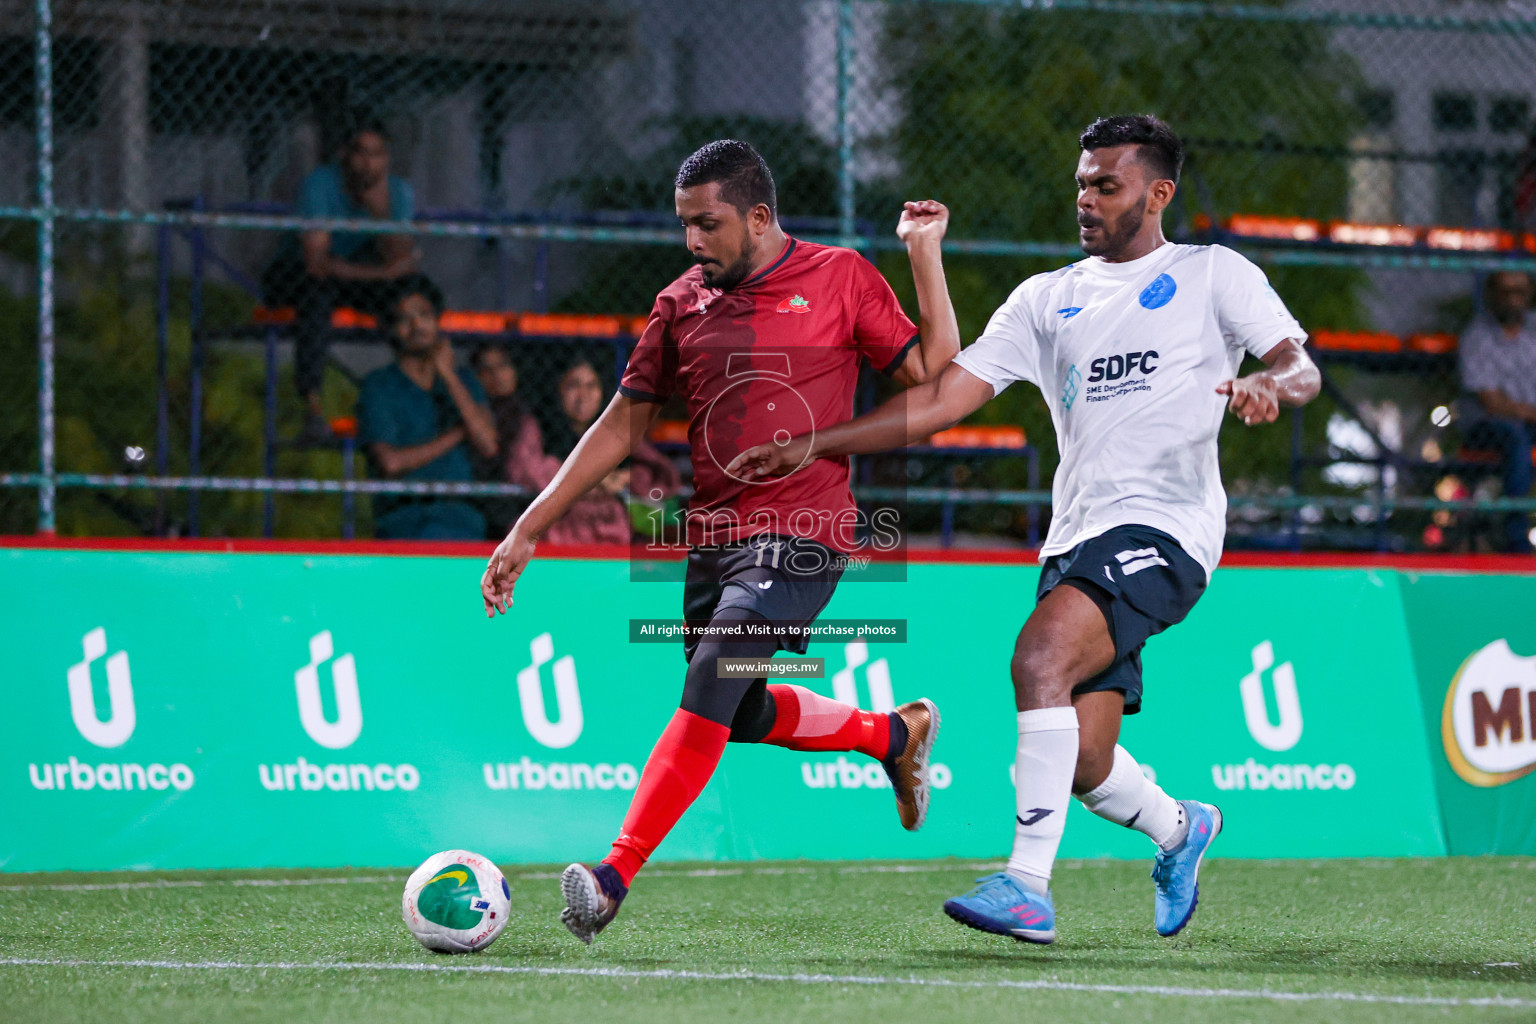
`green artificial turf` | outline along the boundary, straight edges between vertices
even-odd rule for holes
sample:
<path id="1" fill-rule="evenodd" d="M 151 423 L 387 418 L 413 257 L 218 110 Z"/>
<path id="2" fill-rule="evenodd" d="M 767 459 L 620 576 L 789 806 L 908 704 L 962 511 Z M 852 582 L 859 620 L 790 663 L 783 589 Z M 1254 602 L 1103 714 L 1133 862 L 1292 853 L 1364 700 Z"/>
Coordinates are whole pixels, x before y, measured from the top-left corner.
<path id="1" fill-rule="evenodd" d="M 1301 1022 L 1536 1021 L 1536 859 L 1464 859 L 1286 862 L 1210 861 L 1203 868 L 1201 907 L 1189 929 L 1170 941 L 1154 935 L 1147 865 L 1116 862 L 1064 863 L 1055 877 L 1059 938 L 1053 947 L 1035 947 L 961 928 L 941 914 L 942 899 L 965 890 L 984 866 L 953 862 L 817 864 L 655 865 L 642 874 L 616 923 L 588 949 L 556 921 L 560 903 L 554 868 L 510 868 L 513 913 L 505 935 L 479 955 L 448 957 L 421 950 L 399 921 L 399 895 L 406 871 L 32 875 L 0 875 L 0 1021 L 303 1022 L 615 1021 L 678 1024 L 689 1021 L 981 1022 Z M 1255 997 L 1259 992 L 1334 993 L 1357 998 L 1307 1001 Z M 746 973 L 779 978 L 685 978 L 663 972 Z M 1450 1000 L 1443 1005 L 1359 1001 L 1366 996 Z M 1123 991 L 1069 990 L 1070 984 L 1129 987 Z M 103 965 L 124 960 L 157 961 L 178 966 Z M 350 971 L 325 966 L 339 961 L 377 965 Z M 447 970 L 393 971 L 379 965 L 416 965 Z M 1198 990 L 1178 995 L 1143 990 L 1157 987 Z"/>

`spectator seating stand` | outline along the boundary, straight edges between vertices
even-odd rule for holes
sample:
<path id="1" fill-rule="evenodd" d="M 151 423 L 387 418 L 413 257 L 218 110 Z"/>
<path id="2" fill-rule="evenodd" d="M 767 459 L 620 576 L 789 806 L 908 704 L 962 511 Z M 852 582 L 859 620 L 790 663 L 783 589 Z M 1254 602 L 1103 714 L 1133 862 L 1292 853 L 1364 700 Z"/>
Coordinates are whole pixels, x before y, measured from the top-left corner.
<path id="1" fill-rule="evenodd" d="M 157 232 L 157 416 L 155 462 L 157 476 L 168 474 L 169 432 L 168 347 L 173 239 L 181 235 L 190 246 L 190 330 L 191 334 L 189 464 L 191 477 L 202 473 L 202 377 L 208 344 L 214 338 L 203 317 L 203 291 L 208 272 L 215 271 L 254 296 L 261 296 L 261 285 L 214 249 L 203 226 L 163 224 Z M 622 375 L 630 352 L 646 322 L 646 317 L 547 313 L 548 240 L 538 241 L 532 290 L 537 309 L 526 312 L 448 310 L 441 321 L 445 332 L 459 339 L 491 340 L 512 346 L 576 346 L 611 349 L 615 381 Z M 279 342 L 293 330 L 293 310 L 258 307 L 248 323 L 216 331 L 220 339 L 261 344 L 264 357 L 263 475 L 275 480 L 278 449 Z M 1038 453 L 1018 427 L 956 427 L 905 451 L 910 457 L 941 460 L 1025 458 L 1030 492 L 1039 491 Z M 941 543 L 947 548 L 953 541 L 956 506 L 1011 497 L 985 490 L 952 488 L 905 488 L 900 495 L 915 503 L 938 505 L 941 511 Z M 373 317 L 343 307 L 332 314 L 333 342 L 383 343 Z M 585 214 L 573 220 L 617 227 L 675 228 L 675 218 L 666 214 Z M 574 219 L 540 216 L 495 216 L 459 211 L 428 211 L 418 219 L 455 222 L 544 223 Z M 341 417 L 331 422 L 342 456 L 344 481 L 356 479 L 356 420 Z M 823 218 L 784 219 L 791 233 L 829 233 L 836 225 Z M 1027 505 L 1028 545 L 1039 545 L 1040 502 L 1024 497 L 1009 503 Z M 272 204 L 244 204 L 220 209 L 220 213 L 288 214 L 290 209 Z M 352 538 L 355 521 L 355 492 L 343 491 L 343 537 Z M 272 536 L 275 522 L 274 494 L 264 493 L 263 535 Z M 197 489 L 189 490 L 189 534 L 197 536 Z M 200 198 L 167 204 L 168 209 L 209 212 Z M 857 408 L 868 409 L 876 391 L 867 383 L 860 388 Z M 506 295 L 510 263 L 504 259 L 500 293 Z M 859 487 L 873 494 L 881 489 Z"/>
<path id="2" fill-rule="evenodd" d="M 1308 351 L 1323 372 L 1324 388 L 1340 409 L 1366 430 L 1378 452 L 1373 456 L 1334 453 L 1308 456 L 1303 449 L 1299 411 L 1293 412 L 1292 463 L 1293 480 L 1299 480 L 1300 469 L 1352 462 L 1374 466 L 1379 470 L 1375 489 L 1378 502 L 1385 500 L 1385 468 L 1396 468 L 1403 483 L 1414 486 L 1427 476 L 1457 475 L 1476 478 L 1498 471 L 1499 454 L 1463 446 L 1436 459 L 1428 459 L 1403 451 L 1394 451 L 1374 429 L 1345 392 L 1328 374 L 1331 368 L 1349 368 L 1380 375 L 1432 376 L 1438 379 L 1453 380 L 1457 372 L 1456 337 L 1450 334 L 1415 334 L 1405 338 L 1383 332 L 1317 330 L 1309 336 Z M 1378 518 L 1376 533 L 1378 548 L 1384 540 L 1385 526 Z M 1453 405 L 1456 393 L 1446 394 L 1445 405 Z"/>

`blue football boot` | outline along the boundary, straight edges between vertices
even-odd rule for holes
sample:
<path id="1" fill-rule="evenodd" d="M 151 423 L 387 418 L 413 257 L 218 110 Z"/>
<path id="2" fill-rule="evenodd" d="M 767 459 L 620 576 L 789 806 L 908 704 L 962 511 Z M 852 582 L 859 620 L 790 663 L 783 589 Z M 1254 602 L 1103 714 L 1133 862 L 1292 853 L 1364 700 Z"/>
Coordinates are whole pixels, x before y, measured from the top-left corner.
<path id="1" fill-rule="evenodd" d="M 978 886 L 966 894 L 946 901 L 943 909 L 948 916 L 966 926 L 990 933 L 1012 936 L 1018 940 L 1047 945 L 1055 940 L 1053 903 L 1049 894 L 1039 895 L 1003 871 L 977 879 Z"/>
<path id="2" fill-rule="evenodd" d="M 1155 887 L 1155 927 L 1159 935 L 1167 937 L 1177 934 L 1189 923 L 1198 902 L 1198 873 L 1203 856 L 1222 829 L 1223 819 L 1220 810 L 1213 805 L 1192 801 L 1181 801 L 1188 823 L 1188 832 L 1182 844 L 1171 852 L 1158 851 L 1152 872 Z"/>

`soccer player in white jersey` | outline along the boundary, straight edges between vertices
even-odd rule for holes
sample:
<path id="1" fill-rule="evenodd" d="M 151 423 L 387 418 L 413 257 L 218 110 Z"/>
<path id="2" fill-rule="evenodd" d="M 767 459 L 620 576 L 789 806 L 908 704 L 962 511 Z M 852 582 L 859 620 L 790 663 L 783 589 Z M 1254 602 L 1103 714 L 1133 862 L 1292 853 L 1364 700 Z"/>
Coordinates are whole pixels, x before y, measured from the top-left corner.
<path id="1" fill-rule="evenodd" d="M 1216 448 L 1224 407 L 1248 425 L 1273 422 L 1281 406 L 1300 406 L 1317 395 L 1321 377 L 1302 347 L 1306 336 L 1256 266 L 1229 248 L 1168 243 L 1160 219 L 1175 194 L 1184 151 L 1178 136 L 1155 116 L 1100 118 L 1083 133 L 1077 172 L 1077 217 L 1085 260 L 1024 281 L 994 314 L 983 334 L 932 382 L 911 389 L 863 417 L 780 444 L 761 445 L 741 454 L 727 471 L 762 476 L 787 474 L 817 458 L 892 450 L 951 426 L 1018 380 L 1035 383 L 1049 403 L 1061 453 L 1036 605 L 1017 638 L 1010 665 L 1018 713 L 1015 840 L 1008 866 L 944 905 L 949 916 L 972 928 L 1045 944 L 1057 934 L 1049 883 L 1071 793 L 1095 814 L 1145 834 L 1156 843 L 1154 924 L 1161 936 L 1179 933 L 1195 911 L 1199 863 L 1222 827 L 1221 812 L 1212 805 L 1169 797 L 1118 743 L 1122 716 L 1141 710 L 1141 648 L 1149 637 L 1183 620 L 1204 590 L 1223 549 L 1226 505 Z M 1243 378 L 1235 376 L 1245 352 L 1260 358 L 1266 368 Z"/>

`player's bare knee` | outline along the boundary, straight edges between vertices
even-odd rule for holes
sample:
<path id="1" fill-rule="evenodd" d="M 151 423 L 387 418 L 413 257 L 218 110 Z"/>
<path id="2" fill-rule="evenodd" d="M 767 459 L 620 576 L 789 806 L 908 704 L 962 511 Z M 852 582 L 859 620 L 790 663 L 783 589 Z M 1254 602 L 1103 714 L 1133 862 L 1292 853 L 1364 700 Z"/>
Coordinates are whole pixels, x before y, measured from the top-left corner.
<path id="1" fill-rule="evenodd" d="M 1068 667 L 1048 646 L 1026 643 L 1022 633 L 1011 662 L 1011 675 L 1020 710 L 1036 707 L 1062 706 L 1069 703 L 1072 685 Z"/>

